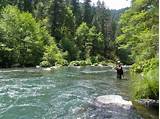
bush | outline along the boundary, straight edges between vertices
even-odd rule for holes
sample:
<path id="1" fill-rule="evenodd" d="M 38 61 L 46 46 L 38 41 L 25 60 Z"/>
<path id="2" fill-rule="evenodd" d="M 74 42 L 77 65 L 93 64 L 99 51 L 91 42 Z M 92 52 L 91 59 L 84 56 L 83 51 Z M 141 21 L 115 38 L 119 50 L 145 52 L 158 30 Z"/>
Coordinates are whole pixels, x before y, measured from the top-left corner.
<path id="1" fill-rule="evenodd" d="M 85 65 L 92 65 L 92 63 L 90 59 L 86 59 L 85 61 Z"/>
<path id="2" fill-rule="evenodd" d="M 62 64 L 60 65 L 64 66 L 68 66 L 69 64 L 67 60 L 63 60 Z"/>
<path id="3" fill-rule="evenodd" d="M 92 64 L 93 63 L 97 63 L 104 60 L 104 57 L 103 57 L 99 55 L 95 56 L 92 56 L 91 59 Z"/>
<path id="4" fill-rule="evenodd" d="M 60 63 L 63 62 L 62 57 L 55 43 L 50 41 L 54 41 L 54 39 L 49 33 L 45 27 L 41 25 L 41 23 L 34 18 L 31 13 L 20 11 L 17 7 L 8 5 L 9 6 L 7 6 L 1 10 L 0 17 L 0 55 L 1 53 L 0 60 L 0 65 L 2 64 L 8 65 L 19 64 L 22 66 L 35 66 L 39 64 L 42 60 L 44 57 L 43 61 L 45 62 L 41 63 L 47 65 L 51 64 L 51 65 L 55 63 L 56 62 Z"/>
<path id="5" fill-rule="evenodd" d="M 41 67 L 50 67 L 52 65 L 47 61 L 42 61 L 40 64 Z"/>
<path id="6" fill-rule="evenodd" d="M 63 65 L 64 61 L 64 60 L 61 53 L 57 47 L 54 41 L 52 41 L 50 45 L 51 46 L 47 46 L 46 45 L 45 50 L 43 57 L 43 61 L 47 61 L 48 62 L 53 66 L 56 64 L 60 64 Z"/>
<path id="7" fill-rule="evenodd" d="M 131 48 L 128 46 L 122 46 L 118 48 L 117 53 L 118 56 L 120 60 L 123 64 L 130 65 L 134 63 L 134 60 L 132 55 L 131 54 Z"/>
<path id="8" fill-rule="evenodd" d="M 144 98 L 154 99 L 158 99 L 159 95 L 159 81 L 158 77 L 159 75 L 158 68 L 156 68 L 154 69 L 149 71 L 141 74 L 138 74 L 132 73 L 131 78 L 132 76 L 132 94 L 133 98 L 139 99 Z"/>
<path id="9" fill-rule="evenodd" d="M 71 61 L 69 65 L 72 66 L 80 66 L 79 61 L 72 61 L 72 63 Z"/>
<path id="10" fill-rule="evenodd" d="M 136 73 L 147 72 L 150 70 L 154 69 L 159 65 L 159 61 L 158 58 L 152 58 L 152 59 L 139 62 L 132 65 L 131 71 Z"/>
<path id="11" fill-rule="evenodd" d="M 90 60 L 88 59 L 86 60 L 74 61 L 70 62 L 70 64 L 68 65 L 73 66 L 82 66 L 91 65 L 92 64 Z"/>

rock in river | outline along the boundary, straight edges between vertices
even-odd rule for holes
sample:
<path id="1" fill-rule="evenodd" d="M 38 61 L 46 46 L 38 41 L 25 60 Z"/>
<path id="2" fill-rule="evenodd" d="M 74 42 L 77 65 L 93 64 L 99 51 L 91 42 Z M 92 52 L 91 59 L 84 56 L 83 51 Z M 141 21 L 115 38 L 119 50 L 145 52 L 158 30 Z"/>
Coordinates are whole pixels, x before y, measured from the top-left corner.
<path id="1" fill-rule="evenodd" d="M 117 95 L 103 95 L 105 96 L 100 96 L 96 98 L 92 105 L 90 107 L 89 117 L 87 118 L 92 119 L 109 119 L 107 118 L 114 119 L 133 119 L 134 116 L 134 119 L 139 119 L 139 115 L 135 115 L 134 111 L 135 111 L 132 107 L 132 102 L 130 101 L 124 100 L 121 96 Z"/>
<path id="2" fill-rule="evenodd" d="M 114 106 L 121 107 L 124 109 L 128 110 L 132 108 L 132 102 L 131 101 L 127 101 L 122 98 L 121 96 L 117 95 L 103 95 L 105 96 L 101 96 L 97 97 L 95 102 L 96 106 L 100 107 L 107 106 L 112 106 L 116 107 Z"/>
<path id="3" fill-rule="evenodd" d="M 152 108 L 157 108 L 158 110 L 159 106 L 159 100 L 147 99 L 142 99 L 135 101 L 138 102 L 140 104 L 144 105 L 145 107 Z"/>

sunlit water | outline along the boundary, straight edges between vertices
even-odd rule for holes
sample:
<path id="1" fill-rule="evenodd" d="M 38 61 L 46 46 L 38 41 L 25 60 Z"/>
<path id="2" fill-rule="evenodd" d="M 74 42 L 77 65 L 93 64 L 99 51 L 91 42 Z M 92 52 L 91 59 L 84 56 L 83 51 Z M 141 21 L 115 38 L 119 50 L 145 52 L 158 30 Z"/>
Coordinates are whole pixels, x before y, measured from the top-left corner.
<path id="1" fill-rule="evenodd" d="M 97 96 L 112 94 L 117 94 L 122 96 L 125 100 L 130 100 L 129 86 L 130 80 L 116 80 L 116 72 L 112 69 L 108 67 L 64 67 L 51 71 L 43 71 L 39 69 L 30 68 L 26 69 L 6 69 L 0 70 L 0 119 L 109 119 L 143 119 L 155 119 L 159 117 L 152 112 L 144 108 L 135 109 L 131 112 L 123 113 L 119 112 L 114 114 L 112 110 L 106 109 L 97 109 L 94 105 L 94 101 Z M 127 75 L 127 72 L 124 73 Z"/>

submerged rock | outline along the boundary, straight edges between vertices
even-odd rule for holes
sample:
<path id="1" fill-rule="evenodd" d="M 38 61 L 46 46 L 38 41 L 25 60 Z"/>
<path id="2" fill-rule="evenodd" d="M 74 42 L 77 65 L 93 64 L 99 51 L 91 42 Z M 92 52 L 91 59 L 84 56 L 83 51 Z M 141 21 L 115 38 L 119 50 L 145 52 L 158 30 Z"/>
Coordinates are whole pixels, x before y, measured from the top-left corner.
<path id="1" fill-rule="evenodd" d="M 117 95 L 103 95 L 105 96 L 100 96 L 96 98 L 95 105 L 99 107 L 109 106 L 110 107 L 117 107 L 115 106 L 120 107 L 124 109 L 129 110 L 132 108 L 132 102 L 131 101 L 127 101 L 122 98 L 121 96 Z"/>
<path id="2" fill-rule="evenodd" d="M 135 101 L 138 102 L 140 104 L 144 105 L 145 107 L 152 108 L 159 108 L 159 100 L 147 99 L 142 99 Z"/>

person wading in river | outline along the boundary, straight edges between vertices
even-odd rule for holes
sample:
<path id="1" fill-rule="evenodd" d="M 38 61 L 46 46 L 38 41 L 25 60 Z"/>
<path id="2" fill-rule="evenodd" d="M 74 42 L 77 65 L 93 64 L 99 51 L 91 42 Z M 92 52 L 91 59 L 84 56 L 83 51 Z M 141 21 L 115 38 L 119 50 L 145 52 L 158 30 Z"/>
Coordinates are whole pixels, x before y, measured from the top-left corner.
<path id="1" fill-rule="evenodd" d="M 115 68 L 117 71 L 117 79 L 122 79 L 122 75 L 124 79 L 122 64 L 121 66 L 120 60 L 119 62 L 118 60 L 116 67 Z"/>

